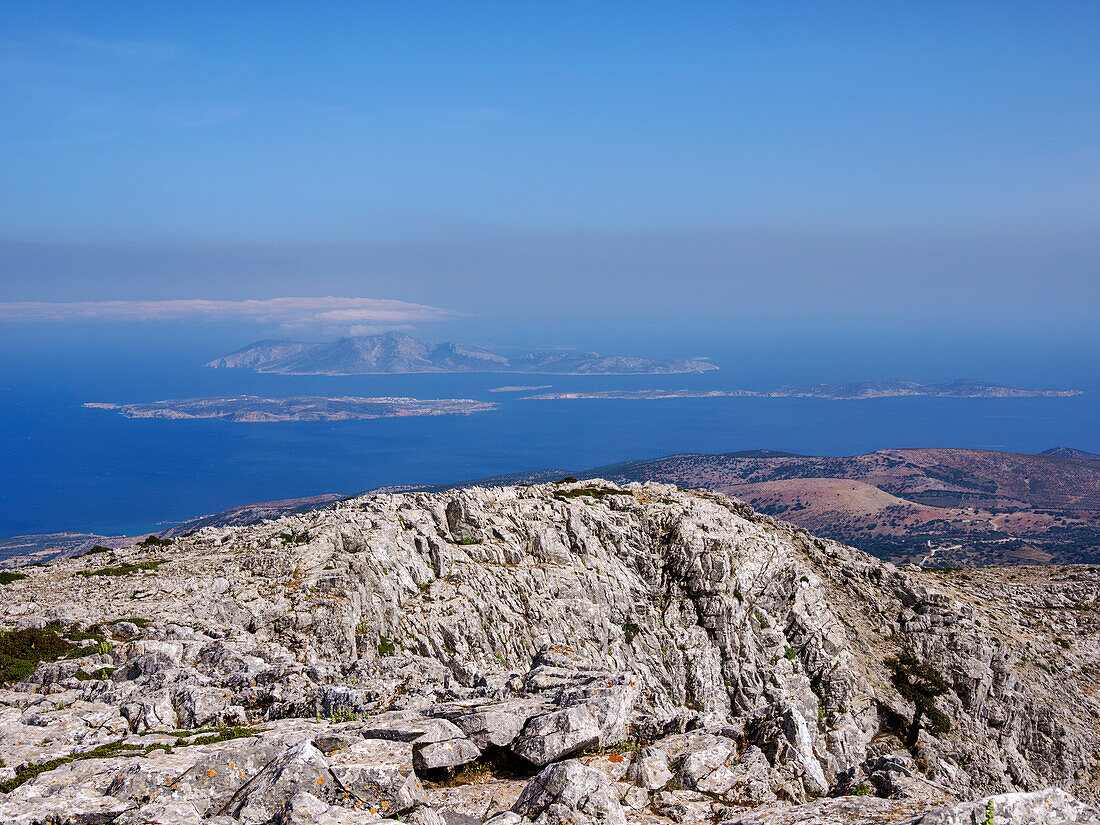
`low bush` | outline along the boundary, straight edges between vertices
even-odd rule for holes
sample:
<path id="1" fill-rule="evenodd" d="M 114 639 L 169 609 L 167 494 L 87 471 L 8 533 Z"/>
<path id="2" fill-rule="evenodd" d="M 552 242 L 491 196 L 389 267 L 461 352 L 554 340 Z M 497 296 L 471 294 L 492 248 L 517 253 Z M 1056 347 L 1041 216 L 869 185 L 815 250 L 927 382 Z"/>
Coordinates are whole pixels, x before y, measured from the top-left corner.
<path id="1" fill-rule="evenodd" d="M 38 664 L 45 661 L 52 662 L 80 649 L 76 645 L 62 637 L 51 626 L 41 629 L 26 628 L 22 630 L 0 633 L 0 683 L 8 683 L 20 681 L 33 673 Z"/>
<path id="2" fill-rule="evenodd" d="M 892 682 L 900 695 L 914 704 L 915 712 L 909 733 L 910 746 L 916 742 L 922 717 L 928 718 L 933 733 L 945 733 L 951 730 L 950 719 L 935 705 L 935 699 L 947 692 L 948 686 L 929 664 L 919 662 L 913 655 L 906 653 L 894 658 L 887 659 L 885 663 L 892 671 Z"/>
<path id="3" fill-rule="evenodd" d="M 152 534 L 149 535 L 137 545 L 141 547 L 158 547 L 169 546 L 175 542 L 171 539 L 161 539 Z"/>
<path id="4" fill-rule="evenodd" d="M 117 566 L 111 566 L 93 570 L 89 570 L 79 571 L 79 575 L 83 577 L 104 576 L 114 577 L 130 575 L 142 571 L 156 571 L 160 565 L 166 563 L 166 560 L 155 560 L 151 561 L 132 563 L 127 563 Z"/>
<path id="5" fill-rule="evenodd" d="M 554 491 L 554 498 L 561 500 L 583 497 L 591 497 L 599 499 L 607 496 L 620 495 L 629 495 L 631 493 L 615 488 L 592 486 L 565 490 Z"/>

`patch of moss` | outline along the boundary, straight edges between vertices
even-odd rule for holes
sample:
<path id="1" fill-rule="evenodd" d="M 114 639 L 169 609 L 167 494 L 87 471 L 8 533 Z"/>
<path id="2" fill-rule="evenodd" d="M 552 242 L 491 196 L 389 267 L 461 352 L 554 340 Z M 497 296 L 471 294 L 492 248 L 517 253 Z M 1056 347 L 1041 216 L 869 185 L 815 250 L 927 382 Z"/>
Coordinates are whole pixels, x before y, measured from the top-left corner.
<path id="1" fill-rule="evenodd" d="M 105 681 L 109 679 L 115 668 L 107 667 L 102 667 L 90 673 L 79 671 L 73 676 L 79 681 L 87 681 L 94 680 Z"/>
<path id="2" fill-rule="evenodd" d="M 214 729 L 214 732 L 207 735 L 198 736 L 189 740 L 182 738 L 177 738 L 175 747 L 187 747 L 197 745 L 204 745 L 227 741 L 233 739 L 246 738 L 256 734 L 256 729 L 234 726 Z"/>
<path id="3" fill-rule="evenodd" d="M 133 563 L 127 563 L 117 566 L 110 566 L 93 570 L 89 570 L 79 571 L 78 575 L 83 577 L 104 576 L 112 577 L 125 576 L 144 571 L 156 571 L 160 565 L 167 563 L 167 560 L 154 560 L 150 561 Z"/>
<path id="4" fill-rule="evenodd" d="M 0 585 L 7 585 L 15 581 L 22 580 L 29 578 L 24 574 L 6 570 L 0 571 Z"/>
<path id="5" fill-rule="evenodd" d="M 31 765 L 26 765 L 17 771 L 16 776 L 0 784 L 0 793 L 8 793 L 38 775 L 66 764 L 76 761 L 88 759 L 106 758 L 144 750 L 141 746 L 125 744 L 121 741 L 102 745 L 92 750 Z"/>
<path id="6" fill-rule="evenodd" d="M 464 546 L 482 544 L 481 540 L 470 538 L 463 538 L 456 541 L 456 544 Z"/>

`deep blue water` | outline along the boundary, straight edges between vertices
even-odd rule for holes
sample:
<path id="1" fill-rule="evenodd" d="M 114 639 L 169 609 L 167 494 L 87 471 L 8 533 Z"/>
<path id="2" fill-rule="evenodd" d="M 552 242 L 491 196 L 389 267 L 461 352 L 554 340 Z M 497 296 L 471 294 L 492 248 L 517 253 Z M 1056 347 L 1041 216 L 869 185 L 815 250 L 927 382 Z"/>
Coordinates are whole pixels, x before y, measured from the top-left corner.
<path id="1" fill-rule="evenodd" d="M 765 448 L 820 455 L 844 455 L 891 447 L 963 447 L 1032 452 L 1060 444 L 1100 452 L 1100 384 L 1079 398 L 970 400 L 911 398 L 848 402 L 805 399 L 685 399 L 650 401 L 521 401 L 512 395 L 486 391 L 505 384 L 552 384 L 555 390 L 664 387 L 725 388 L 748 385 L 729 370 L 700 376 L 580 377 L 492 375 L 317 377 L 264 376 L 199 368 L 193 353 L 168 357 L 138 348 L 116 356 L 108 369 L 93 351 L 30 363 L 23 359 L 4 360 L 0 392 L 0 537 L 67 530 L 133 534 L 242 503 L 331 492 L 350 493 L 386 484 L 446 482 L 541 467 L 576 468 L 687 451 L 712 452 Z M 128 402 L 237 393 L 395 395 L 486 398 L 502 403 L 497 411 L 462 417 L 436 417 L 326 423 L 237 424 L 217 421 L 128 420 L 114 412 L 81 408 L 84 401 Z"/>

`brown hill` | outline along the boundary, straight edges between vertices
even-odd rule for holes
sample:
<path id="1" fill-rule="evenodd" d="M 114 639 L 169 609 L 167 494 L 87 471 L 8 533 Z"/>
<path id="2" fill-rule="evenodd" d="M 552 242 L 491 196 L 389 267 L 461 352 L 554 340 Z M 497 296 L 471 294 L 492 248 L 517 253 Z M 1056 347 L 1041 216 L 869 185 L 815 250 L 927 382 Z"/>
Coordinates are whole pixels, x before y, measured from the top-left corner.
<path id="1" fill-rule="evenodd" d="M 848 457 L 818 457 L 759 451 L 713 455 L 690 454 L 614 465 L 583 472 L 620 480 L 649 480 L 720 491 L 744 499 L 758 509 L 891 560 L 943 565 L 1100 562 L 1100 462 L 1062 452 L 1034 455 L 958 449 L 895 449 Z"/>

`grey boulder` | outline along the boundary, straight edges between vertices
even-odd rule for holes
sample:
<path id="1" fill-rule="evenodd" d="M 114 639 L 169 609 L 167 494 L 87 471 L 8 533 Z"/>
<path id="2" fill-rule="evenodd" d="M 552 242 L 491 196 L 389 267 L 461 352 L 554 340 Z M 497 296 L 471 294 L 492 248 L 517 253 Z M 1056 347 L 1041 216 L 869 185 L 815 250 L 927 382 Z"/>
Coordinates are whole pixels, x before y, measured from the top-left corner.
<path id="1" fill-rule="evenodd" d="M 607 777 L 602 773 L 575 760 L 568 760 L 548 766 L 530 781 L 510 811 L 540 825 L 588 825 L 592 823 L 605 823 L 609 825 L 625 825 L 626 819 L 619 801 Z"/>

